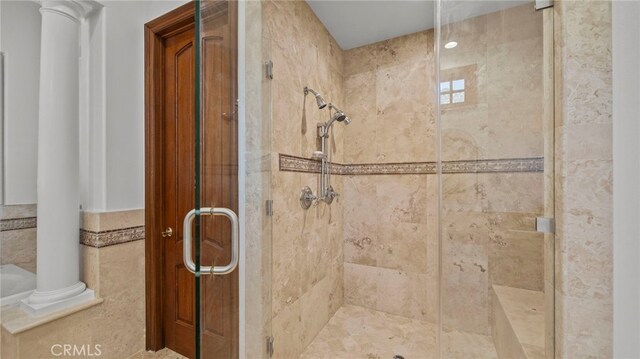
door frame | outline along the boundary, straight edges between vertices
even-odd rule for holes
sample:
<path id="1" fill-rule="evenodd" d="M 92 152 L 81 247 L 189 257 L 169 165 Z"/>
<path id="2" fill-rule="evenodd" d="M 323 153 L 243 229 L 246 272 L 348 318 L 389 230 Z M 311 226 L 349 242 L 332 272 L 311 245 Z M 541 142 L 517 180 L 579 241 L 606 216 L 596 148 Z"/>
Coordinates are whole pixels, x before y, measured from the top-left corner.
<path id="1" fill-rule="evenodd" d="M 162 239 L 161 233 L 162 203 L 162 175 L 163 171 L 162 156 L 163 123 L 165 111 L 164 100 L 164 55 L 165 39 L 194 25 L 195 17 L 195 2 L 189 2 L 145 24 L 144 29 L 145 118 L 145 323 L 146 327 L 145 346 L 147 350 L 157 351 L 165 348 L 163 304 L 165 251 L 165 243 Z"/>

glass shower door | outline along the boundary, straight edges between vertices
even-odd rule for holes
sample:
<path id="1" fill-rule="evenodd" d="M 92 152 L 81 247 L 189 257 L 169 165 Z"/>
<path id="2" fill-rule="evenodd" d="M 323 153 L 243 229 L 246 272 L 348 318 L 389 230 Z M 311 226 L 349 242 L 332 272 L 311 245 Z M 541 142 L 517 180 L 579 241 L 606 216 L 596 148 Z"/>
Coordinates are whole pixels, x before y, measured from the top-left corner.
<path id="1" fill-rule="evenodd" d="M 185 219 L 185 230 L 192 230 L 192 242 L 185 241 L 185 261 L 195 274 L 195 358 L 236 358 L 240 357 L 261 358 L 269 355 L 267 343 L 271 335 L 270 322 L 264 313 L 270 313 L 271 226 L 270 209 L 270 85 L 265 76 L 265 59 L 269 52 L 268 39 L 263 38 L 261 27 L 261 3 L 218 0 L 196 1 L 195 30 L 196 38 L 195 55 L 195 139 L 194 208 Z"/>
<path id="2" fill-rule="evenodd" d="M 554 238 L 552 225 L 554 204 L 553 173 L 554 124 L 553 111 L 553 9 L 536 9 L 534 2 L 483 2 L 484 14 L 479 16 L 476 2 L 445 1 L 440 3 L 439 85 L 440 193 L 440 284 L 441 321 L 440 344 L 442 358 L 481 358 L 553 357 L 554 296 Z"/>
<path id="3" fill-rule="evenodd" d="M 237 2 L 219 1 L 196 1 L 195 28 L 196 39 L 195 46 L 195 140 L 194 209 L 184 218 L 185 238 L 193 238 L 193 242 L 185 240 L 184 257 L 185 264 L 195 275 L 195 358 L 238 358 L 239 324 L 239 282 L 238 267 L 239 259 L 238 176 L 237 9 Z"/>

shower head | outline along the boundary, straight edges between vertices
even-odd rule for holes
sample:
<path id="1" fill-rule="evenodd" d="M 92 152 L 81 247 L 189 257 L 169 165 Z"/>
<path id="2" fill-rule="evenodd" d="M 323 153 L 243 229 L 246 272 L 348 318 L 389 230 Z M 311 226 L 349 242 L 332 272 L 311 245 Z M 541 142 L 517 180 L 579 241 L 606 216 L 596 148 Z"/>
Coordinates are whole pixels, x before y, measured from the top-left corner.
<path id="1" fill-rule="evenodd" d="M 320 94 L 310 88 L 305 86 L 304 90 L 304 94 L 307 95 L 308 93 L 312 93 L 315 97 L 317 104 L 318 108 L 321 109 L 325 108 L 327 105 L 327 104 Z"/>
<path id="2" fill-rule="evenodd" d="M 332 109 L 336 111 L 331 118 L 331 119 L 327 125 L 329 128 L 331 124 L 336 121 L 339 122 L 344 122 L 345 126 L 351 123 L 351 119 L 341 110 L 332 104 L 329 104 L 330 109 Z"/>

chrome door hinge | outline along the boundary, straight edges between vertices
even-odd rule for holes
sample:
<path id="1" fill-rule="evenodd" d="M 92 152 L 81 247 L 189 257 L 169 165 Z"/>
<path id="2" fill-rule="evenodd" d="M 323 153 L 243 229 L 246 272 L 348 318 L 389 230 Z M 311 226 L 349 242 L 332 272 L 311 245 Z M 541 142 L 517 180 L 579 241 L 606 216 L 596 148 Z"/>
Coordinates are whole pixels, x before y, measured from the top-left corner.
<path id="1" fill-rule="evenodd" d="M 268 337 L 267 338 L 267 353 L 269 357 L 273 357 L 274 351 L 274 338 L 270 336 Z"/>
<path id="2" fill-rule="evenodd" d="M 269 79 L 273 79 L 273 63 L 271 60 L 267 60 L 265 64 L 265 70 L 266 78 Z"/>
<path id="3" fill-rule="evenodd" d="M 554 6 L 554 0 L 535 0 L 535 10 L 540 10 Z"/>
<path id="4" fill-rule="evenodd" d="M 540 217 L 536 217 L 536 227 L 535 225 L 536 232 L 543 233 L 555 233 L 555 222 L 553 218 Z"/>
<path id="5" fill-rule="evenodd" d="M 265 202 L 266 208 L 266 215 L 269 216 L 273 216 L 273 200 L 266 200 L 266 204 Z"/>

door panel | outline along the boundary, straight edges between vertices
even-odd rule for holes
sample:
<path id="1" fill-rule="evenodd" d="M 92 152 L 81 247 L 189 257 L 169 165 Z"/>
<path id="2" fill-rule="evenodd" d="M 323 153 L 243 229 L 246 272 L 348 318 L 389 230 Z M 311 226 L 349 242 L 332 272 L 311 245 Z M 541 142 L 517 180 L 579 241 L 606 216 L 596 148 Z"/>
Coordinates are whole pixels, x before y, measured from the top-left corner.
<path id="1" fill-rule="evenodd" d="M 182 215 L 191 209 L 194 195 L 192 177 L 188 175 L 194 171 L 194 141 L 193 136 L 194 118 L 193 114 L 194 89 L 193 85 L 194 73 L 194 30 L 191 28 L 166 39 L 164 57 L 165 69 L 165 115 L 163 131 L 163 198 L 163 222 L 165 227 L 171 227 L 174 231 L 174 236 L 166 238 L 165 256 L 164 325 L 166 346 L 186 356 L 193 356 L 194 310 L 194 283 L 192 274 L 187 271 L 182 262 L 182 244 L 183 238 Z"/>
<path id="2" fill-rule="evenodd" d="M 194 176 L 196 172 L 196 119 L 194 110 L 195 96 L 195 53 L 194 38 L 201 38 L 201 108 L 199 152 L 200 156 L 200 203 L 204 206 L 229 208 L 237 212 L 237 121 L 234 115 L 236 94 L 235 51 L 235 22 L 228 19 L 236 14 L 226 3 L 221 2 L 204 18 L 201 35 L 197 36 L 193 24 L 182 31 L 168 36 L 164 40 L 163 68 L 164 76 L 164 116 L 162 126 L 162 226 L 173 228 L 173 236 L 165 238 L 163 299 L 165 344 L 169 348 L 188 357 L 195 357 L 196 305 L 200 305 L 201 351 L 203 358 L 235 358 L 238 352 L 238 281 L 237 270 L 225 276 L 201 276 L 201 297 L 197 304 L 195 296 L 195 276 L 183 265 L 183 217 L 193 208 L 196 191 Z M 209 216 L 200 218 L 201 265 L 224 265 L 230 261 L 231 243 L 231 225 L 226 217 Z"/>
<path id="3" fill-rule="evenodd" d="M 236 87 L 236 62 L 235 25 L 236 21 L 235 2 L 201 2 L 201 82 L 200 159 L 200 179 L 201 207 L 223 207 L 238 212 L 237 144 Z M 204 275 L 201 280 L 201 327 L 202 357 L 234 358 L 238 356 L 237 342 L 238 322 L 238 270 L 229 274 L 218 276 Z M 231 261 L 231 222 L 224 216 L 206 216 L 201 219 L 200 241 L 201 249 L 201 264 L 223 266 Z"/>

